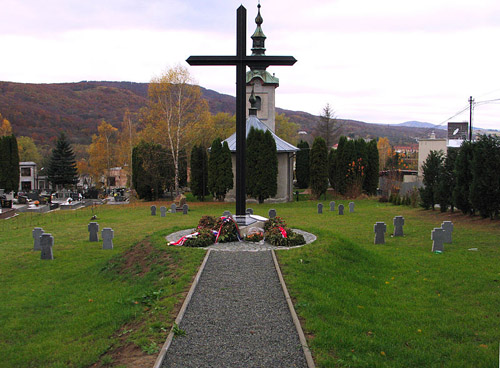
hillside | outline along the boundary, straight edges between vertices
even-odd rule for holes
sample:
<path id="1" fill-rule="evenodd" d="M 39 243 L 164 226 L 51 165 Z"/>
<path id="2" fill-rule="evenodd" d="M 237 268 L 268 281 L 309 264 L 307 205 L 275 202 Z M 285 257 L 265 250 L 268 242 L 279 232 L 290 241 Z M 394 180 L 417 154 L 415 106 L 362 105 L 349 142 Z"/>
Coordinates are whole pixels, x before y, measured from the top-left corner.
<path id="1" fill-rule="evenodd" d="M 97 127 L 102 119 L 115 126 L 119 126 L 127 109 L 134 115 L 147 104 L 147 83 L 117 82 L 93 82 L 83 81 L 76 83 L 50 84 L 27 84 L 7 82 L 0 82 L 0 113 L 11 122 L 16 135 L 30 135 L 38 144 L 47 144 L 56 139 L 60 131 L 65 131 L 72 143 L 90 144 L 92 135 L 97 132 Z M 350 120 L 341 120 L 342 134 L 367 138 L 388 137 L 392 144 L 403 144 L 415 142 L 415 138 L 428 136 L 430 129 L 389 125 L 371 124 Z M 235 114 L 235 97 L 219 93 L 202 87 L 203 98 L 207 99 L 211 113 L 224 112 Z M 302 130 L 312 133 L 318 117 L 308 113 L 277 108 L 278 113 L 283 113 L 292 121 L 300 125 Z M 445 136 L 445 131 L 435 131 L 438 137 Z"/>

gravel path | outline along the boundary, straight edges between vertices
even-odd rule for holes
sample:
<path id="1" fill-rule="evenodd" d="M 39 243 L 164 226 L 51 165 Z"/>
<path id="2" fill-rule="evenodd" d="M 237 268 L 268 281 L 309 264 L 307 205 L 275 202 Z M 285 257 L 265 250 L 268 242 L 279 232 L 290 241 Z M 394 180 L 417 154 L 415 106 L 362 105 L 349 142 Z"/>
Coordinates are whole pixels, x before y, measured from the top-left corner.
<path id="1" fill-rule="evenodd" d="M 257 252 L 211 252 L 198 284 L 179 327 L 187 333 L 183 336 L 174 338 L 163 361 L 162 368 L 171 367 L 271 367 L 276 368 L 307 367 L 307 363 L 274 266 L 271 251 Z"/>

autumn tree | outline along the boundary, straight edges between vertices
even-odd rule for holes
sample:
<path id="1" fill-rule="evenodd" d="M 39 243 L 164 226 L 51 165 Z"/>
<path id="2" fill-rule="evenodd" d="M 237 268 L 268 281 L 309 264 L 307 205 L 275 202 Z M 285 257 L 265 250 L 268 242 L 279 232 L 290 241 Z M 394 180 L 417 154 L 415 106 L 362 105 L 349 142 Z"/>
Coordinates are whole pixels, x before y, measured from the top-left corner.
<path id="1" fill-rule="evenodd" d="M 133 117 L 129 110 L 126 110 L 123 119 L 121 123 L 120 128 L 117 132 L 116 149 L 116 161 L 123 169 L 126 173 L 129 183 L 131 182 L 132 160 L 132 151 L 134 146 L 138 143 L 137 134 L 137 128 L 133 121 Z"/>
<path id="2" fill-rule="evenodd" d="M 290 121 L 290 119 L 283 114 L 276 114 L 275 119 L 275 134 L 285 141 L 290 143 L 296 145 L 298 141 L 298 132 L 300 125 Z"/>
<path id="3" fill-rule="evenodd" d="M 379 154 L 379 168 L 382 170 L 386 168 L 386 164 L 389 158 L 392 157 L 393 151 L 388 138 L 384 137 L 380 137 L 377 143 L 377 147 Z"/>
<path id="4" fill-rule="evenodd" d="M 40 166 L 42 161 L 42 157 L 35 143 L 31 137 L 21 136 L 17 140 L 19 155 L 19 161 L 24 162 L 31 161 L 37 163 L 38 166 Z"/>
<path id="5" fill-rule="evenodd" d="M 56 143 L 56 147 L 52 151 L 52 152 L 47 170 L 48 179 L 52 184 L 54 189 L 59 185 L 64 187 L 68 185 L 75 185 L 78 181 L 78 175 L 75 157 L 73 150 L 64 133 L 61 133 Z"/>
<path id="6" fill-rule="evenodd" d="M 20 171 L 19 166 L 19 159 L 18 146 L 16 138 L 14 135 L 6 135 L 4 136 L 0 136 L 0 188 L 4 189 L 7 192 L 19 190 Z"/>
<path id="7" fill-rule="evenodd" d="M 206 101 L 202 99 L 200 87 L 194 85 L 187 68 L 178 65 L 166 71 L 162 76 L 152 79 L 148 89 L 149 104 L 147 112 L 147 122 L 142 137 L 148 141 L 161 144 L 169 149 L 174 165 L 174 191 L 179 192 L 179 184 L 180 154 L 182 149 L 187 149 L 193 144 L 186 138 L 190 128 L 196 126 L 200 123 L 200 119 L 206 119 L 208 108 Z"/>
<path id="8" fill-rule="evenodd" d="M 10 123 L 7 119 L 3 117 L 1 113 L 0 114 L 0 137 L 13 135 L 12 134 L 12 128 Z"/>
<path id="9" fill-rule="evenodd" d="M 93 135 L 91 144 L 89 147 L 89 165 L 91 169 L 92 175 L 95 181 L 98 181 L 102 175 L 106 175 L 106 186 L 109 186 L 109 179 L 110 169 L 112 166 L 114 151 L 115 139 L 115 135 L 118 129 L 103 120 L 98 127 L 98 135 Z"/>
<path id="10" fill-rule="evenodd" d="M 327 103 L 323 109 L 318 122 L 315 128 L 315 135 L 324 139 L 327 149 L 330 149 L 333 145 L 334 140 L 339 133 L 341 128 L 339 120 L 336 118 L 335 113 L 331 106 Z"/>

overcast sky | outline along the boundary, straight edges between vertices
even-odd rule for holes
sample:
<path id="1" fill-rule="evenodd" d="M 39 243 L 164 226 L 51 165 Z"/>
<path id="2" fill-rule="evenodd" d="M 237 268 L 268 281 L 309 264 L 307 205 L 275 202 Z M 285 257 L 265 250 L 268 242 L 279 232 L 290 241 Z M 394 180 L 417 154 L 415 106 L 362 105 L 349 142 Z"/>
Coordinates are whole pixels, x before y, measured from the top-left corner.
<path id="1" fill-rule="evenodd" d="M 278 66 L 268 68 L 281 80 L 275 100 L 278 107 L 319 114 L 327 102 L 333 107 L 338 117 L 374 123 L 390 124 L 413 120 L 440 124 L 468 106 L 468 97 L 473 96 L 477 102 L 500 99 L 500 0 L 421 0 L 417 1 L 387 0 L 262 0 L 263 31 L 266 35 L 266 55 L 292 55 L 299 61 L 293 66 Z M 236 10 L 241 3 L 248 9 L 247 44 L 249 54 L 258 0 L 43 0 L 0 0 L 0 80 L 30 83 L 76 82 L 84 80 L 101 80 L 147 82 L 170 66 L 179 63 L 187 66 L 185 59 L 191 55 L 233 55 L 236 51 Z M 190 67 L 191 74 L 201 86 L 223 93 L 235 95 L 235 67 Z M 500 101 L 476 104 L 473 125 L 500 130 Z M 450 121 L 467 121 L 469 114 L 467 110 Z"/>

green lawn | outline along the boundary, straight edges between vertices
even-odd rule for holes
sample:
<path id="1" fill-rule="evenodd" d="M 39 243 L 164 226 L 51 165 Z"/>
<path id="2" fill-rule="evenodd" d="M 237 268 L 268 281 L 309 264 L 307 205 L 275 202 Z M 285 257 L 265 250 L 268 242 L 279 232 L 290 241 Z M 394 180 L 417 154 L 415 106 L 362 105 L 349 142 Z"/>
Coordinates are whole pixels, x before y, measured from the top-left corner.
<path id="1" fill-rule="evenodd" d="M 431 253 L 431 230 L 449 217 L 440 213 L 381 203 L 371 200 L 356 201 L 356 213 L 348 213 L 347 201 L 336 201 L 346 206 L 344 217 L 328 211 L 328 201 L 324 201 L 324 213 L 318 216 L 315 201 L 268 205 L 250 205 L 258 215 L 266 215 L 269 208 L 275 208 L 290 226 L 311 232 L 319 236 L 317 241 L 302 248 L 277 252 L 288 287 L 305 330 L 318 367 L 489 367 L 498 365 L 500 285 L 500 222 L 452 215 L 451 219 L 455 224 L 453 244 L 445 246 L 445 252 L 439 255 Z M 234 204 L 191 203 L 189 215 L 149 216 L 149 204 L 110 206 L 40 215 L 25 214 L 0 223 L 0 367 L 88 367 L 96 361 L 113 364 L 112 350 L 121 344 L 132 343 L 154 356 L 164 340 L 184 295 L 205 254 L 201 249 L 166 247 L 164 236 L 174 231 L 195 226 L 202 214 L 219 215 L 226 209 L 234 211 Z M 39 225 L 55 237 L 54 261 L 41 261 L 39 252 L 33 252 L 31 230 Z M 114 251 L 102 251 L 102 243 L 88 243 L 87 226 L 93 213 L 97 215 L 100 228 L 114 228 Z M 375 221 L 385 221 L 388 226 L 385 245 L 373 245 Z M 391 238 L 392 218 L 397 215 L 405 216 L 405 238 Z"/>

